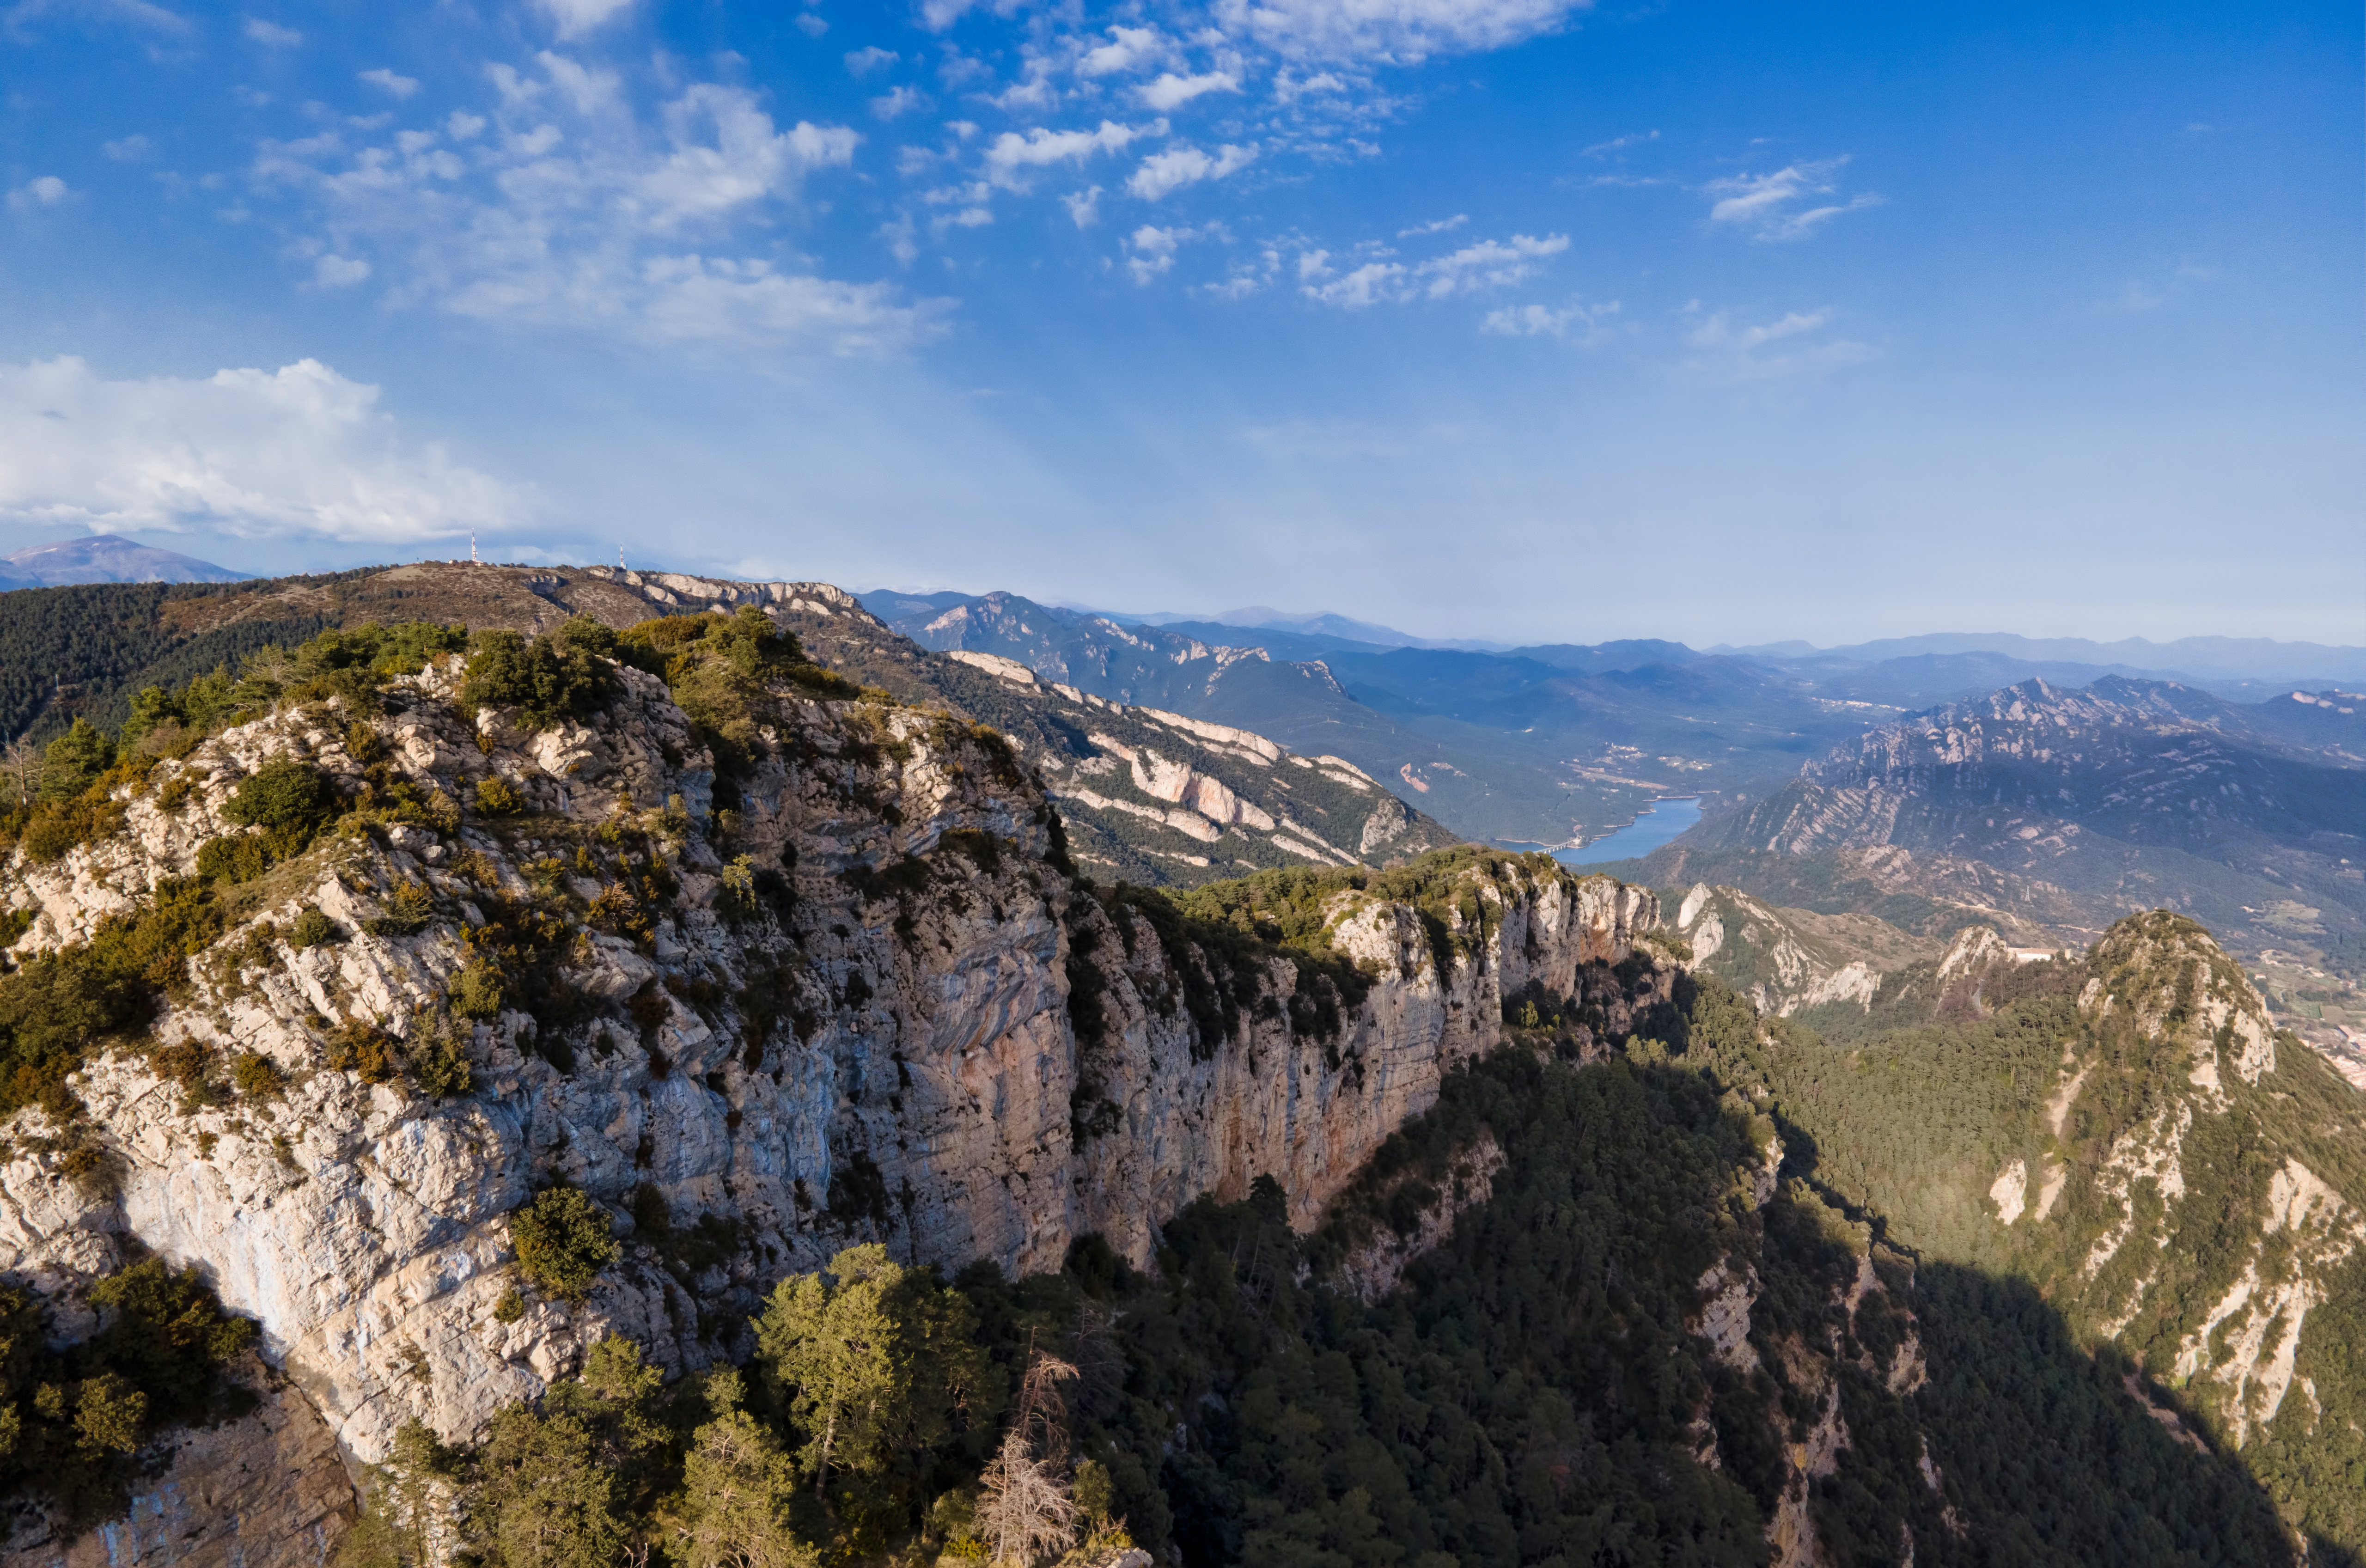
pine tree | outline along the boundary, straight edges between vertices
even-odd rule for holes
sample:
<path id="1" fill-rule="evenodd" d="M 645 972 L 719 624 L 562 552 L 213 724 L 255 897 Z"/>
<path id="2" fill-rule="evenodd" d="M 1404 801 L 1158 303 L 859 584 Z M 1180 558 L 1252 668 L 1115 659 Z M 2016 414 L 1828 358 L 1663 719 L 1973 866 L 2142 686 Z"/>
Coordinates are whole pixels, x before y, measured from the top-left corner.
<path id="1" fill-rule="evenodd" d="M 727 1371 L 709 1379 L 708 1393 L 716 1418 L 697 1429 L 685 1461 L 681 1562 L 688 1568 L 814 1568 L 817 1554 L 793 1536 L 785 1518 L 796 1484 L 795 1468 L 769 1431 L 738 1406 L 739 1378 Z"/>
<path id="2" fill-rule="evenodd" d="M 933 1447 L 950 1432 L 954 1413 L 985 1374 L 985 1361 L 970 1340 L 974 1319 L 965 1302 L 923 1272 L 905 1269 L 892 1261 L 884 1247 L 873 1244 L 847 1248 L 833 1258 L 828 1273 L 791 1277 L 777 1288 L 758 1325 L 759 1357 L 770 1380 L 786 1393 L 791 1414 L 808 1439 L 796 1457 L 799 1469 L 812 1473 L 816 1494 L 824 1495 L 833 1469 L 876 1475 L 900 1457 Z"/>

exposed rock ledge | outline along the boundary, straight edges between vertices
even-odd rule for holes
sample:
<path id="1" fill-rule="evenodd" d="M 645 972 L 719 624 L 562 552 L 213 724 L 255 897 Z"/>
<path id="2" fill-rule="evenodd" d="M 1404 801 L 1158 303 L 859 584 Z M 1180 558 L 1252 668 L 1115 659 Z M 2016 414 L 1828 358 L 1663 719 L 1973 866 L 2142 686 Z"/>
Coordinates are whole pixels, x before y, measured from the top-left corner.
<path id="1" fill-rule="evenodd" d="M 265 897 L 189 966 L 191 990 L 156 1021 L 158 1038 L 270 1056 L 290 1084 L 281 1103 L 187 1107 L 142 1056 L 124 1052 L 90 1065 L 78 1088 L 122 1173 L 120 1201 L 91 1201 L 24 1149 L 0 1173 L 0 1271 L 54 1295 L 118 1262 L 129 1239 L 210 1275 L 227 1306 L 261 1323 L 263 1353 L 308 1395 L 347 1457 L 375 1461 L 408 1417 L 465 1439 L 504 1403 L 535 1395 L 603 1334 L 631 1335 L 664 1367 L 692 1369 L 745 1350 L 727 1325 L 782 1275 L 869 1237 L 920 1260 L 996 1259 L 1012 1270 L 1053 1269 L 1087 1232 L 1145 1261 L 1160 1224 L 1200 1192 L 1239 1195 L 1261 1174 L 1282 1183 L 1295 1224 L 1309 1224 L 1388 1134 L 1434 1103 L 1446 1070 L 1499 1039 L 1502 997 L 1534 983 L 1567 995 L 1585 964 L 1618 963 L 1658 916 L 1650 892 L 1521 863 L 1465 865 L 1448 921 L 1461 956 L 1442 975 L 1424 919 L 1409 908 L 1347 892 L 1332 904 L 1333 942 L 1371 976 L 1369 992 L 1325 1035 L 1292 1018 L 1298 965 L 1276 957 L 1212 1038 L 1194 1014 L 1211 969 L 1197 949 L 1169 950 L 1142 916 L 1078 893 L 1048 863 L 1053 818 L 1042 792 L 967 733 L 918 711 L 781 698 L 720 854 L 705 830 L 714 766 L 659 682 L 626 669 L 614 707 L 595 725 L 530 734 L 454 713 L 448 673 L 411 679 L 400 715 L 372 721 L 400 774 L 458 800 L 496 772 L 528 796 L 533 815 L 437 833 L 412 827 L 335 838 L 254 886 Z M 673 888 L 640 943 L 580 931 L 564 971 L 590 1016 L 566 1027 L 512 1010 L 475 1029 L 473 1092 L 439 1101 L 328 1067 L 324 1025 L 377 1017 L 397 1029 L 438 1002 L 466 957 L 457 932 L 499 895 L 561 900 L 544 862 L 614 820 L 646 832 Z M 299 753 L 349 786 L 361 773 L 344 720 L 291 710 L 220 735 L 162 773 L 190 784 L 174 810 L 129 791 L 126 829 L 47 867 L 12 863 L 0 897 L 42 912 L 23 950 L 56 945 L 192 865 L 238 781 L 273 755 Z M 507 1324 L 493 1310 L 513 1281 L 508 1213 L 547 1179 L 570 1181 L 609 1207 L 626 1252 L 580 1309 L 542 1301 Z M 725 855 L 791 869 L 783 913 L 726 919 Z M 696 1263 L 630 1218 L 639 1189 L 680 1233 L 707 1214 L 737 1224 L 738 1250 Z M 369 935 L 363 925 L 405 881 L 433 893 L 439 918 L 416 936 Z M 312 905 L 341 922 L 345 941 L 300 952 L 259 932 Z M 1070 1012 L 1072 976 L 1095 978 L 1100 1027 L 1080 1043 Z M 599 886 L 578 880 L 569 919 Z"/>

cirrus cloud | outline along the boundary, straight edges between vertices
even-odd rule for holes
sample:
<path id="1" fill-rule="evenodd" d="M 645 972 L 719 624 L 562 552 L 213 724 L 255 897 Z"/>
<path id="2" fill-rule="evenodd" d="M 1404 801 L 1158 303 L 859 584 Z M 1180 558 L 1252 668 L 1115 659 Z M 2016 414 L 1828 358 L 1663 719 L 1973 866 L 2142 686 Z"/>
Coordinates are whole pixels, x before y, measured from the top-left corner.
<path id="1" fill-rule="evenodd" d="M 1734 176 L 1710 182 L 1704 189 L 1716 198 L 1709 214 L 1709 221 L 1747 231 L 1756 240 L 1777 242 L 1803 240 L 1838 215 L 1882 204 L 1883 197 L 1867 192 L 1848 199 L 1811 205 L 1815 198 L 1837 194 L 1836 174 L 1851 160 L 1843 156 L 1835 159 L 1793 164 L 1768 175 Z"/>
<path id="2" fill-rule="evenodd" d="M 1573 14 L 1590 8 L 1592 0 L 1219 0 L 1214 13 L 1227 28 L 1244 32 L 1281 53 L 1325 59 L 1413 62 L 1434 54 L 1476 52 L 1505 47 L 1561 27 Z"/>

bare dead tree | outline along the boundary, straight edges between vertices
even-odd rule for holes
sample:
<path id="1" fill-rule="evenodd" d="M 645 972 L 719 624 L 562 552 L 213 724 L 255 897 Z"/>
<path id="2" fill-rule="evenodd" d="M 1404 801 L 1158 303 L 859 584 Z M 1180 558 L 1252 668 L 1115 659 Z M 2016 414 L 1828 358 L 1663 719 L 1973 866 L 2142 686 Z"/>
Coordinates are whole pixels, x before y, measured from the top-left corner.
<path id="1" fill-rule="evenodd" d="M 981 1478 L 980 1521 L 994 1551 L 994 1562 L 1028 1568 L 1042 1557 L 1066 1546 L 1075 1536 L 1079 1513 L 1058 1470 L 1036 1456 L 1022 1432 L 1014 1426 Z"/>
<path id="2" fill-rule="evenodd" d="M 1013 1563 L 1024 1568 L 1075 1539 L 1079 1515 L 1065 1477 L 1067 1440 L 1062 1384 L 1076 1380 L 1077 1368 L 1060 1358 L 1036 1353 L 1023 1376 L 1019 1404 L 998 1451 L 981 1477 L 980 1521 L 998 1563 Z"/>

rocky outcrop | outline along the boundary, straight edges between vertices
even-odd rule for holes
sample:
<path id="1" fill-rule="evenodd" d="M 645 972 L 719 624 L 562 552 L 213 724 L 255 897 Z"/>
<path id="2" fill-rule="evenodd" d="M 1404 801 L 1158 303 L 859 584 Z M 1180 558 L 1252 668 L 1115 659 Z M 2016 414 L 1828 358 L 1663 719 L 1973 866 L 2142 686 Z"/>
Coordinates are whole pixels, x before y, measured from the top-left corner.
<path id="1" fill-rule="evenodd" d="M 1692 967 L 1718 978 L 1750 998 L 1762 1013 L 1788 1017 L 1804 1009 L 1842 1001 L 1869 1011 L 1886 976 L 1940 956 L 1939 945 L 1866 915 L 1827 915 L 1802 908 L 1777 908 L 1738 889 L 1695 884 L 1679 906 L 1673 925 L 1690 944 Z"/>
<path id="2" fill-rule="evenodd" d="M 256 1404 L 249 1413 L 216 1426 L 173 1428 L 139 1456 L 141 1475 L 121 1517 L 78 1535 L 65 1536 L 36 1511 L 19 1515 L 0 1551 L 6 1568 L 324 1568 L 356 1510 L 355 1494 L 333 1434 L 307 1400 L 255 1364 L 239 1376 Z"/>
<path id="3" fill-rule="evenodd" d="M 1650 893 L 1501 856 L 1472 857 L 1440 873 L 1444 901 L 1422 912 L 1343 883 L 1326 907 L 1332 949 L 1360 968 L 1351 997 L 1286 953 L 1228 957 L 1068 880 L 1048 795 L 997 739 L 921 708 L 778 693 L 728 785 L 659 681 L 623 668 L 603 714 L 536 731 L 506 713 L 460 714 L 450 666 L 398 681 L 377 713 L 333 702 L 285 708 L 215 737 L 125 792 L 124 830 L 46 866 L 11 865 L 7 900 L 40 911 L 18 955 L 70 943 L 193 868 L 240 783 L 274 758 L 301 758 L 346 793 L 409 791 L 411 821 L 353 814 L 304 853 L 216 897 L 228 926 L 175 979 L 149 1043 L 98 1050 L 72 1082 L 120 1184 L 100 1198 L 62 1178 L 39 1147 L 42 1112 L 19 1112 L 0 1179 L 0 1270 L 61 1303 L 51 1331 L 72 1337 L 67 1288 L 121 1261 L 133 1243 L 204 1270 L 350 1457 L 374 1461 L 407 1418 L 465 1438 L 504 1402 L 532 1396 L 603 1334 L 626 1333 L 677 1370 L 744 1352 L 742 1321 L 772 1282 L 854 1240 L 884 1240 L 900 1258 L 1051 1269 L 1088 1232 L 1147 1262 L 1158 1224 L 1193 1197 L 1273 1176 L 1305 1224 L 1391 1131 L 1432 1104 L 1452 1065 L 1498 1041 L 1504 996 L 1527 986 L 1573 995 L 1585 966 L 1620 963 L 1658 916 Z M 516 1294 L 512 1211 L 546 1183 L 571 1183 L 605 1206 L 625 1252 L 581 1304 Z M 340 1055 L 340 1041 L 375 1029 L 398 1055 L 441 1038 L 466 1055 L 470 1084 L 444 1097 Z M 242 1053 L 271 1062 L 282 1087 L 232 1094 L 221 1077 Z M 197 1096 L 157 1062 L 182 1046 L 210 1066 L 216 1091 Z M 497 775 L 529 803 L 513 817 L 462 810 Z M 336 941 L 298 948 L 289 933 L 307 908 L 334 922 Z M 462 974 L 475 977 L 471 1018 L 455 1010 Z"/>
<path id="4" fill-rule="evenodd" d="M 1493 1197 L 1494 1177 L 1504 1165 L 1505 1156 L 1491 1132 L 1483 1131 L 1454 1161 L 1443 1184 L 1433 1184 L 1428 1200 L 1418 1206 L 1410 1228 L 1380 1227 L 1345 1256 L 1336 1267 L 1339 1279 L 1351 1293 L 1369 1305 L 1378 1302 L 1394 1289 L 1409 1267 L 1437 1247 L 1450 1233 L 1458 1216 Z M 1375 1194 L 1383 1203 L 1412 1178 L 1410 1173 Z"/>
<path id="5" fill-rule="evenodd" d="M 2366 1248 L 2366 1195 L 2354 1188 L 2355 1094 L 2308 1051 L 2281 1051 L 2263 1002 L 2244 974 L 2198 925 L 2159 911 L 2116 925 L 2090 953 L 2078 1032 L 2068 1043 L 2043 1113 L 2047 1138 L 2040 1167 L 2011 1159 L 1989 1190 L 1997 1221 L 2017 1235 L 2027 1265 L 2081 1326 L 2173 1376 L 2237 1447 L 2271 1423 L 2315 1425 L 2316 1385 L 2349 1387 L 2348 1350 L 2313 1325 L 2318 1307 L 2354 1286 Z"/>

